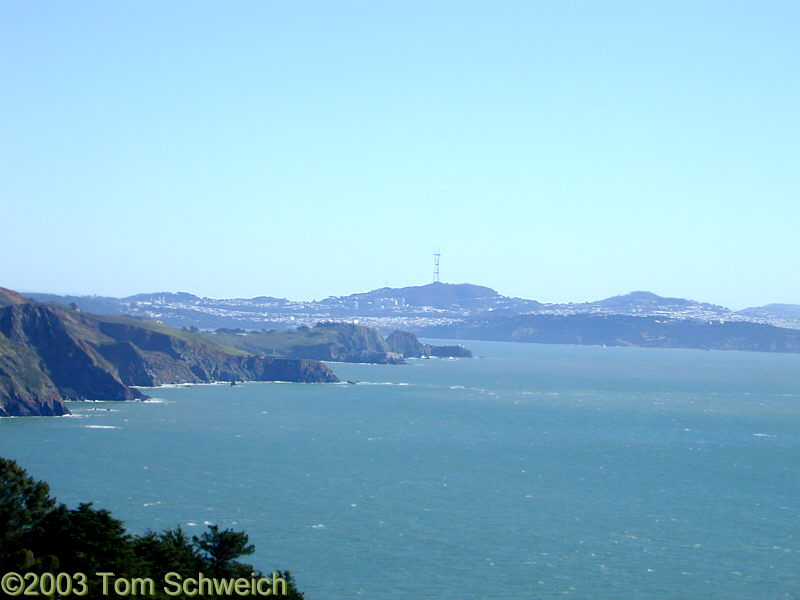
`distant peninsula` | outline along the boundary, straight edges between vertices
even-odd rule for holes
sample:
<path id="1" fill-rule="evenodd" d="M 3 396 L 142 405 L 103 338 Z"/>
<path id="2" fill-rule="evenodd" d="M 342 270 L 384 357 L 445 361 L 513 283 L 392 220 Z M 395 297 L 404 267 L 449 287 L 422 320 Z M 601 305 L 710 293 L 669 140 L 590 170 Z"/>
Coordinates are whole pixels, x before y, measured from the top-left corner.
<path id="1" fill-rule="evenodd" d="M 388 364 L 399 364 L 408 358 L 441 357 L 472 358 L 471 352 L 463 346 L 437 346 L 420 342 L 415 334 L 405 331 L 395 331 L 384 339 L 377 329 L 356 324 L 339 322 L 321 322 L 312 327 L 304 326 L 283 330 L 248 331 L 240 329 L 218 329 L 214 332 L 200 332 L 201 336 L 208 341 L 260 355 L 302 359 L 313 359 L 325 361 Z"/>
<path id="2" fill-rule="evenodd" d="M 4 288 L 0 288 L 0 416 L 48 416 L 68 414 L 65 400 L 130 400 L 147 398 L 137 386 L 155 386 L 167 383 L 197 383 L 215 381 L 245 381 L 336 382 L 337 378 L 327 366 L 316 360 L 265 357 L 216 344 L 193 333 L 170 328 L 151 321 L 122 316 L 101 316 L 54 304 L 40 304 Z"/>

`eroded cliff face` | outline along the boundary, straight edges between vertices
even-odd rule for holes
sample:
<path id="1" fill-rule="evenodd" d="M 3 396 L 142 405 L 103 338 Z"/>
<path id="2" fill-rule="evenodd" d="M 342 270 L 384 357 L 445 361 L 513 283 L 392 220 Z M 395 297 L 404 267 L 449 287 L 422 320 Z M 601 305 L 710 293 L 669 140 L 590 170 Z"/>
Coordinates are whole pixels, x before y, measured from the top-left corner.
<path id="1" fill-rule="evenodd" d="M 415 334 L 405 331 L 396 330 L 385 339 L 387 343 L 393 352 L 401 354 L 405 357 L 412 358 L 421 357 L 427 355 L 426 349 L 425 345 L 420 342 Z"/>
<path id="2" fill-rule="evenodd" d="M 49 377 L 41 371 L 35 353 L 21 345 L 15 344 L 0 334 L 0 416 L 26 416 L 41 415 L 56 416 L 68 413 L 58 389 Z"/>
<path id="3" fill-rule="evenodd" d="M 26 302 L 20 295 L 0 288 L 0 416 L 60 415 L 68 412 L 63 400 L 133 400 L 147 397 L 133 386 L 152 386 L 168 383 L 198 383 L 218 380 L 257 381 L 332 382 L 338 380 L 326 365 L 312 360 L 267 359 L 213 345 L 190 333 L 170 329 L 155 323 L 126 317 L 96 316 L 58 306 Z"/>
<path id="4" fill-rule="evenodd" d="M 68 331 L 58 311 L 43 305 L 28 303 L 11 305 L 0 309 L 0 334 L 3 338 L 0 343 L 9 351 L 5 353 L 5 361 L 8 391 L 0 390 L 0 407 L 6 414 L 64 414 L 67 410 L 62 400 L 106 399 L 111 400 L 133 400 L 145 396 L 124 383 L 91 343 L 74 335 Z M 14 402 L 3 402 L 3 396 L 17 398 Z"/>

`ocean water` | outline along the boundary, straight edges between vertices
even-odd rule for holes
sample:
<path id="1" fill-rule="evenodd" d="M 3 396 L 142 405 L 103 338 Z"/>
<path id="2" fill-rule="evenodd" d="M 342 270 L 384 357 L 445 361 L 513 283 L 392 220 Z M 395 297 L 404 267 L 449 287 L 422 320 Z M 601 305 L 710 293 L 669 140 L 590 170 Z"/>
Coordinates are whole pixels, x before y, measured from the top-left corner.
<path id="1" fill-rule="evenodd" d="M 743 599 L 800 598 L 800 356 L 733 352 L 586 347 L 470 342 L 474 360 L 415 360 L 404 366 L 331 364 L 341 379 L 358 380 L 358 385 L 256 384 L 165 387 L 151 390 L 155 403 L 73 403 L 74 417 L 0 420 L 0 455 L 18 460 L 34 477 L 50 482 L 54 496 L 72 506 L 86 500 L 109 509 L 135 533 L 179 525 L 198 535 L 207 523 L 246 530 L 258 551 L 250 558 L 260 569 L 289 568 L 309 599 L 420 598 L 461 600 L 468 597 L 626 599 Z"/>

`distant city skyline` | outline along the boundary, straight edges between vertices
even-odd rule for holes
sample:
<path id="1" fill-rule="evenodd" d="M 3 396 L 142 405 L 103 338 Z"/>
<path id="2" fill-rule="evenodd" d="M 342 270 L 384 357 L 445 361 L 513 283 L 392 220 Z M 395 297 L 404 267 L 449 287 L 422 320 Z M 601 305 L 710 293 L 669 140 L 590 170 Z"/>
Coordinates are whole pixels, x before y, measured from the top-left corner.
<path id="1" fill-rule="evenodd" d="M 468 282 L 429 281 L 422 283 L 413 283 L 401 285 L 386 285 L 377 286 L 364 290 L 356 290 L 342 294 L 331 294 L 314 298 L 295 298 L 269 293 L 261 293 L 248 296 L 242 295 L 211 295 L 198 293 L 184 289 L 142 290 L 128 294 L 102 294 L 78 292 L 69 292 L 35 289 L 21 289 L 13 290 L 25 294 L 51 294 L 65 296 L 124 298 L 139 295 L 178 294 L 187 294 L 201 298 L 205 298 L 217 300 L 240 299 L 249 299 L 261 297 L 269 297 L 280 298 L 293 302 L 317 302 L 330 298 L 340 298 L 383 289 L 400 289 L 408 287 L 424 287 L 432 284 L 455 285 L 466 284 L 491 288 L 501 296 L 526 300 L 533 300 L 546 305 L 580 304 L 593 302 L 640 293 L 651 293 L 667 299 L 682 299 L 720 306 L 732 310 L 739 310 L 756 306 L 732 307 L 709 299 L 688 297 L 665 293 L 664 294 L 642 289 L 633 289 L 601 297 L 577 300 L 573 299 L 553 301 L 536 298 L 504 294 L 502 290 L 497 290 L 490 285 L 486 285 L 479 282 Z M 768 302 L 758 306 L 763 306 L 769 304 L 793 304 Z"/>
<path id="2" fill-rule="evenodd" d="M 800 303 L 800 280 L 794 276 L 800 249 L 800 117 L 797 110 L 800 5 L 792 2 L 463 2 L 317 2 L 35 3 L 14 1 L 0 4 L 0 75 L 5 83 L 0 105 L 0 216 L 7 257 L 0 267 L 0 286 L 26 291 L 122 297 L 142 292 L 183 291 L 214 298 L 273 296 L 304 300 L 431 282 L 434 250 L 441 248 L 441 281 L 485 285 L 505 295 L 548 302 L 591 301 L 637 290 L 719 304 L 734 309 L 773 303 Z"/>

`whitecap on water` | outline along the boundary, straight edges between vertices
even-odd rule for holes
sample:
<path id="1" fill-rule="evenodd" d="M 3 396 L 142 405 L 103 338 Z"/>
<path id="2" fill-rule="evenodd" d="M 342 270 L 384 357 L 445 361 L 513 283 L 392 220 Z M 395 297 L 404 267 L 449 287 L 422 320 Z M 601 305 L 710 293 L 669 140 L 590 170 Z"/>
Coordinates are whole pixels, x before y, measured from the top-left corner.
<path id="1" fill-rule="evenodd" d="M 99 429 L 119 429 L 119 427 L 110 425 L 85 425 L 84 428 Z"/>

